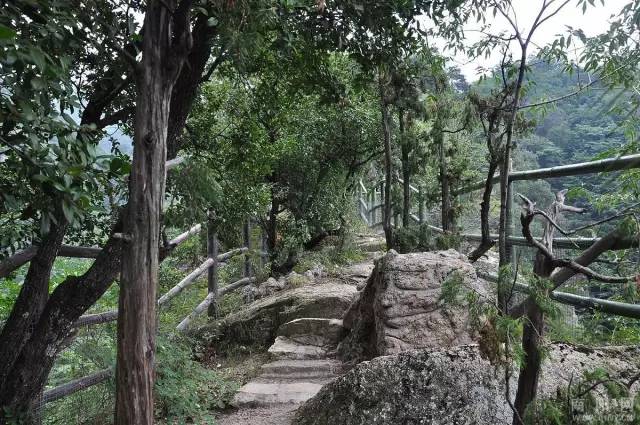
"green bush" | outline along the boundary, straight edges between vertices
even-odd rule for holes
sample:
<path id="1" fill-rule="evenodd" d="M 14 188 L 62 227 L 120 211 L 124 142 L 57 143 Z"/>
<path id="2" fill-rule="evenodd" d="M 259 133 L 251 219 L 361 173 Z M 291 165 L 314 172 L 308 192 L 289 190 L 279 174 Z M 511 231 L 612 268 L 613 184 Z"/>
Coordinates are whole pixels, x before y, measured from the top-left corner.
<path id="1" fill-rule="evenodd" d="M 157 372 L 155 392 L 156 398 L 156 417 L 166 418 L 167 423 L 172 423 L 190 418 L 194 423 L 205 423 L 211 420 L 213 410 L 226 407 L 237 390 L 238 384 L 224 379 L 216 372 L 205 367 L 193 359 L 189 341 L 178 337 L 160 336 L 157 341 Z"/>
<path id="2" fill-rule="evenodd" d="M 401 253 L 418 252 L 432 251 L 432 250 L 436 249 L 435 239 L 432 232 L 427 225 L 421 225 L 419 226 L 414 226 L 398 228 L 393 231 L 393 238 L 392 247 L 397 251 Z"/>

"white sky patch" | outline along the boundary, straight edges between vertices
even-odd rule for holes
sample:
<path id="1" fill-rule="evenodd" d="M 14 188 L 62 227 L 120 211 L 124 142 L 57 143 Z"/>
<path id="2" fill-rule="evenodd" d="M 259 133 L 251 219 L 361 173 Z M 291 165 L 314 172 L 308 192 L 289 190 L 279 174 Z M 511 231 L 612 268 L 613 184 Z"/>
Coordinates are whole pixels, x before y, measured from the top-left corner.
<path id="1" fill-rule="evenodd" d="M 584 14 L 581 7 L 577 7 L 577 0 L 569 3 L 556 15 L 541 25 L 534 34 L 529 50 L 529 55 L 534 54 L 542 47 L 551 43 L 560 35 L 568 34 L 567 26 L 583 30 L 587 37 L 598 35 L 609 29 L 611 16 L 618 13 L 629 0 L 605 0 L 604 6 L 597 0 L 594 6 L 589 6 Z M 502 56 L 497 48 L 488 58 L 482 57 L 471 59 L 461 52 L 455 53 L 444 51 L 448 55 L 453 55 L 451 62 L 460 68 L 468 81 L 475 81 L 487 70 L 499 64 Z M 541 7 L 543 0 L 512 0 L 513 8 L 517 17 L 517 24 L 522 34 L 527 35 Z M 487 22 L 490 26 L 487 30 L 492 34 L 512 34 L 513 30 L 508 21 L 499 13 L 493 19 L 490 10 L 487 14 Z M 464 26 L 465 45 L 470 46 L 486 36 L 478 31 L 482 27 L 481 23 L 471 22 Z M 572 46 L 569 50 L 576 60 L 581 50 L 580 42 L 574 36 Z M 511 42 L 511 49 L 514 57 L 518 58 L 522 52 L 517 42 Z M 561 4 L 561 0 L 556 0 L 549 10 L 554 10 Z M 441 50 L 445 43 L 437 43 Z"/>

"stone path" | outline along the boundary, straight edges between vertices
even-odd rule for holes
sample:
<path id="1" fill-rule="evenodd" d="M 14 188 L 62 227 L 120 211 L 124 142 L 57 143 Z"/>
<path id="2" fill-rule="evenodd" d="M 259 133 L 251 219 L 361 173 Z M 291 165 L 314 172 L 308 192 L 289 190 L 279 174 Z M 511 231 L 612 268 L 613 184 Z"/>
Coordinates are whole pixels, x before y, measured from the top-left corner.
<path id="1" fill-rule="evenodd" d="M 275 358 L 273 362 L 263 365 L 260 375 L 240 388 L 232 403 L 237 407 L 235 411 L 221 415 L 215 419 L 219 425 L 290 425 L 298 406 L 312 397 L 327 383 L 344 373 L 344 366 L 336 357 L 337 344 L 345 334 L 341 318 L 310 318 L 295 319 L 280 326 L 277 337 L 268 352 Z M 381 255 L 380 249 L 385 243 L 380 237 L 360 234 L 358 246 L 369 253 L 367 260 L 344 268 L 339 274 L 339 280 L 347 284 L 362 287 L 373 269 L 373 259 Z"/>
<path id="2" fill-rule="evenodd" d="M 262 424 L 285 425 L 290 423 L 296 410 L 300 404 L 312 397 L 327 383 L 344 372 L 342 363 L 335 359 L 335 350 L 343 332 L 342 321 L 338 319 L 300 318 L 280 326 L 276 340 L 269 350 L 276 360 L 263 366 L 259 376 L 240 388 L 233 401 L 238 410 L 218 417 L 216 422 L 221 425 L 247 425 Z"/>

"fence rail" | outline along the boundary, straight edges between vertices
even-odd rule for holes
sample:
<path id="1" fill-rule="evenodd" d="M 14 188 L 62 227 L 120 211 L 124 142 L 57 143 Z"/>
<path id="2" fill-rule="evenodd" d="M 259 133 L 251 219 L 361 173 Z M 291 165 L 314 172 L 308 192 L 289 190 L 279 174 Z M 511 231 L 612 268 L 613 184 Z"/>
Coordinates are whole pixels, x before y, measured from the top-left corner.
<path id="1" fill-rule="evenodd" d="M 618 157 L 554 167 L 512 172 L 509 175 L 509 193 L 513 193 L 511 184 L 515 181 L 562 177 L 595 173 L 605 173 L 640 168 L 640 153 Z M 640 319 L 640 304 L 633 304 L 577 295 L 564 292 L 554 291 L 551 295 L 552 299 L 558 302 L 578 307 L 584 307 L 610 314 L 633 318 Z M 378 199 L 378 182 L 369 189 L 359 181 L 357 206 L 359 214 L 370 227 L 381 225 L 384 221 L 384 190 L 380 186 Z M 553 239 L 554 246 L 563 249 L 586 249 L 598 242 L 601 238 L 567 237 L 558 237 Z M 418 201 L 419 215 L 411 211 L 409 216 L 415 223 L 425 224 L 433 231 L 443 233 L 442 228 L 426 224 L 424 216 L 424 204 L 421 189 L 410 186 L 412 192 L 418 193 Z M 513 226 L 508 224 L 506 241 L 510 251 L 515 246 L 531 246 L 524 237 L 513 236 Z M 485 180 L 452 191 L 455 196 L 485 188 Z M 482 242 L 481 234 L 463 233 L 460 237 L 470 242 Z M 515 289 L 522 292 L 529 292 L 529 286 L 517 283 Z M 626 249 L 630 247 L 623 244 L 610 247 L 611 250 Z M 496 282 L 497 276 L 486 275 L 482 278 Z M 498 174 L 491 180 L 495 184 L 501 180 Z M 497 240 L 499 235 L 489 235 L 492 240 Z M 512 208 L 512 202 L 508 202 L 508 208 Z M 377 210 L 381 210 L 379 222 Z M 400 178 L 394 180 L 404 183 Z M 362 194 L 367 194 L 363 200 Z M 510 218 L 510 209 L 507 214 Z"/>
<path id="2" fill-rule="evenodd" d="M 249 244 L 250 224 L 248 220 L 244 226 L 245 240 L 245 246 L 217 255 L 217 240 L 211 226 L 208 227 L 207 250 L 208 255 L 216 255 L 207 259 L 166 293 L 158 299 L 158 307 L 167 305 L 170 301 L 193 283 L 206 272 L 217 281 L 217 272 L 220 267 L 224 266 L 226 261 L 238 255 L 245 255 L 242 278 L 219 289 L 212 291 L 210 284 L 208 294 L 202 302 L 187 316 L 180 323 L 176 329 L 183 332 L 194 319 L 212 305 L 217 304 L 219 298 L 242 287 L 255 283 L 255 277 L 250 276 L 251 272 L 248 254 L 250 249 Z M 48 390 L 44 392 L 39 405 L 36 409 L 41 409 L 44 405 L 106 381 L 114 375 L 114 369 L 108 368 L 82 377 Z M 86 326 L 91 326 L 116 321 L 118 316 L 118 310 L 84 315 L 79 318 L 74 325 L 76 329 Z M 192 236 L 197 234 L 201 231 L 202 227 L 199 223 L 167 243 L 169 251 L 177 246 Z M 83 248 L 79 252 L 92 255 L 100 252 L 100 248 L 92 248 L 88 251 L 82 247 L 74 248 Z"/>
<path id="3" fill-rule="evenodd" d="M 519 171 L 514 171 L 509 174 L 509 183 L 516 181 L 533 180 L 548 178 L 553 178 L 589 174 L 604 172 L 612 172 L 631 169 L 640 168 L 640 154 L 634 154 L 625 156 L 587 162 L 538 169 Z M 467 193 L 484 188 L 485 182 L 484 180 L 460 188 L 453 191 L 454 195 L 458 195 Z M 492 184 L 497 184 L 500 180 L 500 176 L 496 175 L 492 180 Z"/>

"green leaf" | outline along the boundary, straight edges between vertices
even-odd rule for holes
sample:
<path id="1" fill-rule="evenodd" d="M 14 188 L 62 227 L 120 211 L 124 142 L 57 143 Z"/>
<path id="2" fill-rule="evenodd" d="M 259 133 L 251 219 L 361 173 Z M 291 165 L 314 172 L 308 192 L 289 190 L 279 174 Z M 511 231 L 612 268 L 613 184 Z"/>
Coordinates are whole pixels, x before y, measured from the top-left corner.
<path id="1" fill-rule="evenodd" d="M 46 60 L 43 52 L 39 49 L 32 49 L 30 55 L 34 65 L 35 63 L 42 72 L 46 67 Z"/>
<path id="2" fill-rule="evenodd" d="M 216 26 L 218 24 L 218 20 L 214 17 L 210 17 L 207 21 L 207 25 L 211 27 Z"/>
<path id="3" fill-rule="evenodd" d="M 17 33 L 12 29 L 2 24 L 0 24 L 0 39 L 11 39 L 16 37 Z"/>
<path id="4" fill-rule="evenodd" d="M 63 214 L 64 214 L 66 220 L 70 223 L 72 223 L 74 218 L 72 207 L 66 200 L 63 200 L 62 205 Z"/>
<path id="5" fill-rule="evenodd" d="M 43 79 L 38 77 L 33 77 L 35 78 L 31 79 L 31 85 L 34 90 L 41 90 L 45 87 L 45 83 Z"/>

